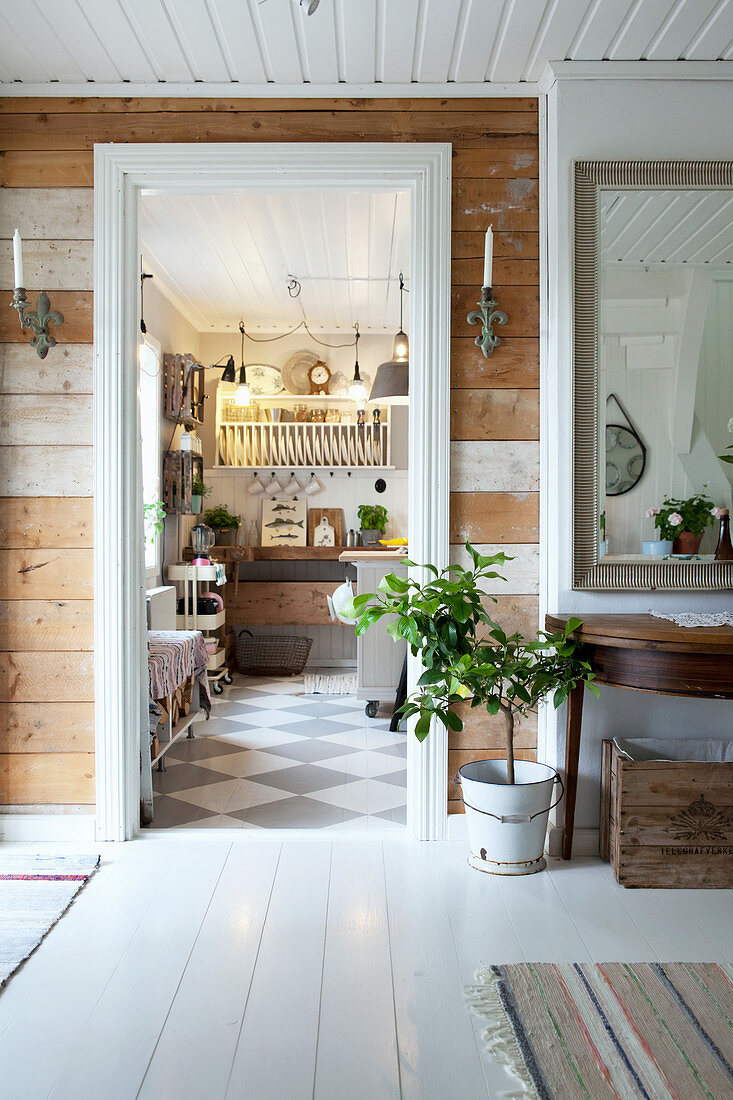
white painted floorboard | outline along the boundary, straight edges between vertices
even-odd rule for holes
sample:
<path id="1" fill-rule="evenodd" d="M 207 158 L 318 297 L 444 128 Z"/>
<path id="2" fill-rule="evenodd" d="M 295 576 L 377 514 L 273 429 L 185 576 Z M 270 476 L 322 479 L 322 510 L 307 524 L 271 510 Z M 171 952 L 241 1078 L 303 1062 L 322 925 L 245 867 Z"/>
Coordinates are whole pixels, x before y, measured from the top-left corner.
<path id="1" fill-rule="evenodd" d="M 104 846 L 102 867 L 35 954 L 0 994 L 0 1098 L 10 1100 L 250 1100 L 430 1100 L 499 1098 L 512 1082 L 484 1050 L 481 1021 L 466 1012 L 462 990 L 480 964 L 522 961 L 733 960 L 733 891 L 623 891 L 600 860 L 550 861 L 548 872 L 519 879 L 494 878 L 468 868 L 464 843 L 421 844 L 399 839 L 223 839 L 214 837 L 196 842 L 147 839 L 118 847 Z"/>

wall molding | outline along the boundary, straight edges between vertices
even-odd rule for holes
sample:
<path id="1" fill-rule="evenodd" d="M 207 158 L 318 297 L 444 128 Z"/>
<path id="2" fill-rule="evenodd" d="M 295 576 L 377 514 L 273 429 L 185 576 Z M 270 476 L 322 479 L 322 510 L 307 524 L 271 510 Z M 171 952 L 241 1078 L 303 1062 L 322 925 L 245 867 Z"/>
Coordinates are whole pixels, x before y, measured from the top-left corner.
<path id="1" fill-rule="evenodd" d="M 210 82 L 177 83 L 161 81 L 152 83 L 117 82 L 109 83 L 44 83 L 0 82 L 0 95 L 10 98 L 28 98 L 32 97 L 55 98 L 78 97 L 87 99 L 100 98 L 170 98 L 279 99 L 347 99 L 496 98 L 535 98 L 542 94 L 539 82 L 494 83 L 490 82 L 390 83 L 351 84 L 345 83 L 316 84 L 312 83 L 290 84 L 263 83 L 249 84 L 234 82 L 215 83 Z"/>
<path id="2" fill-rule="evenodd" d="M 370 143 L 154 144 L 97 144 L 95 148 L 94 415 L 95 514 L 94 519 L 96 796 L 98 840 L 126 840 L 136 835 L 140 796 L 140 730 L 147 727 L 143 539 L 138 440 L 137 378 L 129 366 L 137 356 L 138 249 L 138 197 L 142 187 L 170 191 L 248 189 L 332 191 L 350 189 L 405 191 L 410 195 L 412 279 L 423 292 L 410 295 L 410 328 L 415 376 L 412 391 L 408 489 L 411 548 L 417 561 L 432 561 L 439 569 L 448 564 L 451 215 L 451 145 L 443 143 Z M 408 736 L 408 826 L 411 837 L 424 840 L 443 839 L 447 834 L 447 741 L 441 726 L 422 744 Z M 419 671 L 412 660 L 409 672 L 414 685 Z"/>
<path id="3" fill-rule="evenodd" d="M 557 82 L 572 80 L 662 80 L 731 81 L 733 77 L 733 62 L 727 61 L 608 61 L 549 61 L 536 84 L 541 94 L 547 94 Z"/>
<path id="4" fill-rule="evenodd" d="M 0 839 L 3 843 L 33 841 L 75 842 L 95 840 L 95 815 L 91 813 L 78 814 L 60 813 L 32 813 L 0 813 Z"/>

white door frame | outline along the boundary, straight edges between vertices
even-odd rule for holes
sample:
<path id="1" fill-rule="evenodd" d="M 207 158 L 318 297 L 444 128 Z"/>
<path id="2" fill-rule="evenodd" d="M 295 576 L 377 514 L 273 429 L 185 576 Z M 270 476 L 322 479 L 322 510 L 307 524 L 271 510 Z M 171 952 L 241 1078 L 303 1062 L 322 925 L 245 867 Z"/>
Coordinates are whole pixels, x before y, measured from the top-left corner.
<path id="1" fill-rule="evenodd" d="M 120 841 L 135 836 L 139 815 L 139 730 L 148 722 L 143 525 L 140 494 L 139 419 L 137 380 L 138 304 L 138 205 L 142 189 L 181 192 L 244 189 L 264 191 L 401 190 L 410 195 L 411 250 L 410 340 L 411 344 L 410 444 L 408 473 L 410 554 L 416 562 L 430 561 L 440 568 L 448 564 L 451 145 L 430 143 L 156 144 L 95 145 L 94 405 L 94 576 L 96 783 L 97 840 Z M 421 744 L 408 736 L 408 828 L 412 838 L 430 840 L 447 837 L 447 742 L 441 725 Z M 408 680 L 414 685 L 419 670 L 412 660 Z"/>

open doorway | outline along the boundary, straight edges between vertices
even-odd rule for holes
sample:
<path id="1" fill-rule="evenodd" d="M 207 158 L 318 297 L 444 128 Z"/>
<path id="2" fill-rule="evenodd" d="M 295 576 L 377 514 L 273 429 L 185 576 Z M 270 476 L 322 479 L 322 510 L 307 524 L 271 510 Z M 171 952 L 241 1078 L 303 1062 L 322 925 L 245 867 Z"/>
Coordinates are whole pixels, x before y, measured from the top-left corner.
<path id="1" fill-rule="evenodd" d="M 313 829 L 398 832 L 407 824 L 407 735 L 396 709 L 403 699 L 406 644 L 389 640 L 383 623 L 359 640 L 341 608 L 352 593 L 374 589 L 388 572 L 404 573 L 408 523 L 410 195 L 406 190 L 234 190 L 141 193 L 139 222 L 144 312 L 140 367 L 144 490 L 158 478 L 166 514 L 160 537 L 148 522 L 146 562 L 156 541 L 163 549 L 154 588 L 148 587 L 150 682 L 163 697 L 151 700 L 152 802 L 146 815 L 150 828 Z M 195 667 L 193 634 L 201 631 L 206 649 L 206 673 L 182 664 L 181 647 L 186 641 Z M 150 342 L 161 347 L 158 406 L 149 387 Z"/>
<path id="2" fill-rule="evenodd" d="M 95 703 L 97 838 L 120 840 L 135 836 L 140 822 L 142 733 L 149 727 L 143 685 L 147 683 L 145 589 L 137 372 L 129 368 L 137 359 L 139 340 L 139 200 L 142 192 L 283 191 L 406 191 L 410 201 L 410 418 L 408 486 L 408 523 L 412 558 L 444 567 L 448 562 L 450 257 L 451 150 L 449 144 L 389 143 L 310 144 L 95 145 L 94 461 L 95 465 Z M 438 840 L 447 834 L 447 754 L 444 733 L 438 730 L 423 743 L 407 737 L 407 828 L 411 837 Z M 420 673 L 419 664 L 408 658 L 407 685 L 414 684 Z"/>

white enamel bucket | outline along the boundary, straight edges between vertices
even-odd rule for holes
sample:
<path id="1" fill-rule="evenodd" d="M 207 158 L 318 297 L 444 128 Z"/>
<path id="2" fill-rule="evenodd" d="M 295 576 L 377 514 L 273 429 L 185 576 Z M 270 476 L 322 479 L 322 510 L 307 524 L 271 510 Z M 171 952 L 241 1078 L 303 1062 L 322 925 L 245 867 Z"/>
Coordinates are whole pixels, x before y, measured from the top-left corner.
<path id="1" fill-rule="evenodd" d="M 465 806 L 470 846 L 469 862 L 472 867 L 486 872 L 507 875 L 531 874 L 543 870 L 546 865 L 543 853 L 549 812 L 560 800 L 564 793 L 562 781 L 556 771 L 547 765 L 531 761 L 515 760 L 515 783 L 509 786 L 506 781 L 506 760 L 487 760 L 473 761 L 462 766 L 454 781 Z M 560 795 L 551 806 L 555 783 L 560 784 Z"/>

